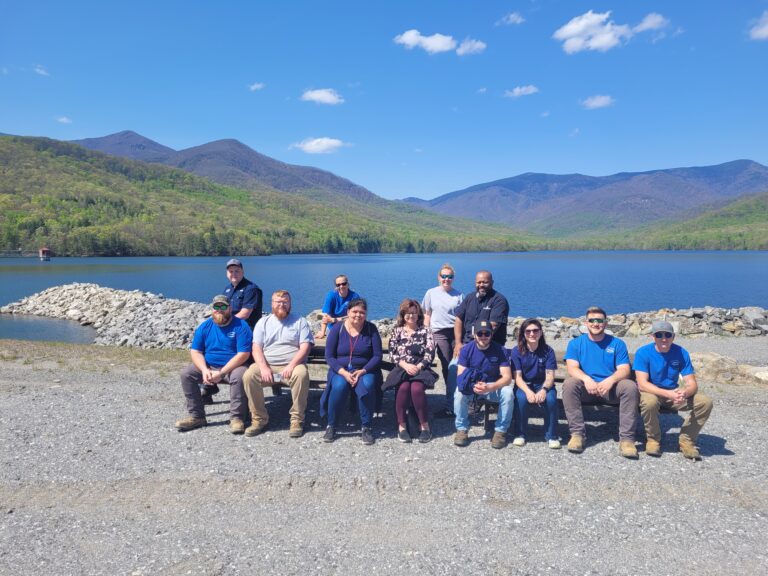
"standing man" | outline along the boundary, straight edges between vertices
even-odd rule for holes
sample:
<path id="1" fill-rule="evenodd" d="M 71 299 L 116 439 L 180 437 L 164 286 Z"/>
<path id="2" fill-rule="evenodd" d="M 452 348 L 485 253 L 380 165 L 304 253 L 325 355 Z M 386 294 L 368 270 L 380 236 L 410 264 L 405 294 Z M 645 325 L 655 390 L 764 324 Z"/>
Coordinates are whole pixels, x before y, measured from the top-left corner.
<path id="1" fill-rule="evenodd" d="M 638 453 L 634 443 L 639 397 L 637 384 L 630 378 L 630 362 L 626 345 L 622 340 L 605 333 L 607 318 L 606 312 L 600 307 L 589 307 L 586 313 L 587 333 L 569 342 L 565 357 L 568 376 L 563 385 L 562 398 L 571 436 L 567 446 L 569 452 L 583 453 L 586 433 L 581 402 L 619 405 L 619 452 L 624 458 L 638 459 Z"/>
<path id="2" fill-rule="evenodd" d="M 509 312 L 509 305 L 507 299 L 500 293 L 493 289 L 493 277 L 489 271 L 482 270 L 477 272 L 475 281 L 476 291 L 466 296 L 455 312 L 454 336 L 455 342 L 453 356 L 458 357 L 463 343 L 467 343 L 473 340 L 472 327 L 479 320 L 488 320 L 493 331 L 492 341 L 504 347 L 506 343 L 507 323 Z"/>
<path id="3" fill-rule="evenodd" d="M 446 417 L 454 417 L 453 406 L 456 383 L 456 369 L 450 370 L 456 342 L 454 328 L 456 318 L 455 313 L 464 298 L 463 293 L 453 287 L 455 271 L 451 265 L 446 263 L 440 268 L 437 279 L 438 286 L 431 288 L 425 293 L 422 303 L 422 307 L 424 311 L 424 325 L 431 329 L 441 365 L 443 379 L 446 390 L 446 401 L 445 408 L 438 415 Z"/>
<path id="4" fill-rule="evenodd" d="M 342 274 L 335 277 L 335 289 L 331 290 L 327 295 L 322 308 L 322 313 L 321 328 L 315 336 L 316 340 L 325 338 L 328 325 L 332 325 L 346 318 L 349 301 L 362 298 L 358 294 L 349 287 L 349 280 L 346 275 Z"/>
<path id="5" fill-rule="evenodd" d="M 709 418 L 713 405 L 712 400 L 698 391 L 698 386 L 689 354 L 685 349 L 674 343 L 675 336 L 672 324 L 666 321 L 657 321 L 652 324 L 651 331 L 654 342 L 637 349 L 633 367 L 635 371 L 640 393 L 640 410 L 646 433 L 646 454 L 655 457 L 661 456 L 661 431 L 659 423 L 659 407 L 691 411 L 680 429 L 679 446 L 684 457 L 696 461 L 701 459 L 696 443 L 700 431 Z M 682 386 L 678 385 L 679 376 L 682 376 Z"/>
<path id="6" fill-rule="evenodd" d="M 269 417 L 265 405 L 263 391 L 263 386 L 273 386 L 282 382 L 290 386 L 293 402 L 290 412 L 290 422 L 289 437 L 294 438 L 302 437 L 304 430 L 304 420 L 310 381 L 306 361 L 314 342 L 309 324 L 306 319 L 291 312 L 291 297 L 287 290 L 279 290 L 273 293 L 271 301 L 272 313 L 259 320 L 254 330 L 252 351 L 255 362 L 246 372 L 244 378 L 245 387 L 252 423 L 245 431 L 245 436 L 256 436 L 267 428 Z"/>
<path id="7" fill-rule="evenodd" d="M 223 294 L 229 298 L 233 315 L 245 321 L 252 330 L 262 315 L 262 291 L 256 284 L 245 278 L 242 263 L 239 259 L 229 259 L 226 265 L 227 277 L 230 283 L 225 288 Z"/>
<path id="8" fill-rule="evenodd" d="M 247 368 L 244 364 L 249 360 L 252 336 L 251 330 L 244 321 L 232 315 L 228 298 L 224 295 L 217 295 L 212 301 L 213 315 L 200 324 L 195 331 L 190 349 L 192 363 L 181 372 L 181 384 L 186 399 L 189 416 L 176 422 L 175 427 L 182 432 L 205 426 L 207 422 L 200 387 L 224 383 L 230 385 L 230 414 L 229 431 L 234 434 L 242 434 L 245 429 L 244 423 L 243 378 Z"/>

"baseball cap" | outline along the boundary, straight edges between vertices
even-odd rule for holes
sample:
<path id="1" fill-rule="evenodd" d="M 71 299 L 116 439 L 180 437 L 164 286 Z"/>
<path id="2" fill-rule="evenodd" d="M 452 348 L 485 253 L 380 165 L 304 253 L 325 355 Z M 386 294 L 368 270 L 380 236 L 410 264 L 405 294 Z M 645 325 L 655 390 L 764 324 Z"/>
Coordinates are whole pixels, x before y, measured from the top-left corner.
<path id="1" fill-rule="evenodd" d="M 651 327 L 651 333 L 664 332 L 668 332 L 674 334 L 675 332 L 672 324 L 667 321 L 658 320 L 654 321 Z"/>
<path id="2" fill-rule="evenodd" d="M 230 267 L 231 266 L 237 266 L 241 268 L 243 268 L 242 263 L 239 259 L 233 258 L 229 260 L 228 260 L 226 264 L 226 268 Z"/>
<path id="3" fill-rule="evenodd" d="M 229 299 L 224 295 L 219 294 L 221 295 L 216 295 L 213 299 L 211 304 L 212 306 L 216 304 L 229 304 Z"/>
<path id="4" fill-rule="evenodd" d="M 490 331 L 492 332 L 493 330 L 491 323 L 487 320 L 481 319 L 483 320 L 478 320 L 473 324 L 472 329 L 472 333 L 474 334 L 481 330 Z"/>

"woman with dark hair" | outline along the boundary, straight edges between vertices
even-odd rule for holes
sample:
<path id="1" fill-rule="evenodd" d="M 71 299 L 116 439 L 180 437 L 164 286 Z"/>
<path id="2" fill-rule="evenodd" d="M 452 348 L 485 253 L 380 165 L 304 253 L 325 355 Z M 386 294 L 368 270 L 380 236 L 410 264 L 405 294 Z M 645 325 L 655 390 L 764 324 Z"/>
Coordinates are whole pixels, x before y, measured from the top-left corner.
<path id="1" fill-rule="evenodd" d="M 406 424 L 406 411 L 412 404 L 418 418 L 420 426 L 419 442 L 424 443 L 431 441 L 431 433 L 428 420 L 428 406 L 425 390 L 434 388 L 438 376 L 430 367 L 435 355 L 436 348 L 432 332 L 424 323 L 424 314 L 420 305 L 416 300 L 406 298 L 400 305 L 395 327 L 389 341 L 389 350 L 390 360 L 397 365 L 389 374 L 382 389 L 396 387 L 396 414 L 398 425 L 398 440 L 409 443 L 411 439 Z"/>
<path id="2" fill-rule="evenodd" d="M 511 351 L 510 358 L 515 370 L 515 412 L 513 445 L 521 447 L 525 445 L 528 425 L 527 406 L 533 404 L 544 405 L 544 416 L 545 438 L 550 448 L 557 449 L 561 447 L 556 430 L 558 419 L 557 395 L 554 384 L 554 375 L 556 368 L 555 352 L 546 343 L 540 321 L 534 318 L 529 318 L 522 323 L 518 335 L 518 345 Z"/>
<path id="3" fill-rule="evenodd" d="M 361 422 L 361 438 L 363 443 L 368 445 L 373 444 L 372 422 L 375 403 L 375 386 L 380 374 L 379 366 L 382 359 L 382 344 L 380 335 L 376 326 L 366 320 L 367 312 L 367 302 L 361 298 L 349 302 L 346 319 L 334 324 L 327 336 L 325 358 L 329 368 L 327 386 L 321 398 L 321 417 L 327 414 L 328 424 L 323 440 L 332 443 L 336 437 L 336 428 L 339 416 L 345 408 L 350 390 L 355 390 Z"/>

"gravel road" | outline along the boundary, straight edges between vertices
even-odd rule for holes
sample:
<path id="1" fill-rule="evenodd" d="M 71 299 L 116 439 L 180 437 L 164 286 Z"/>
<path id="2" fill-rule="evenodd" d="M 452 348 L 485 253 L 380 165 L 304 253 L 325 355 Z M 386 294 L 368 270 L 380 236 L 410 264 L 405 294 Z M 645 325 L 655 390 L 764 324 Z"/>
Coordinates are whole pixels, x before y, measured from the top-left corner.
<path id="1" fill-rule="evenodd" d="M 208 407 L 209 427 L 180 435 L 172 425 L 185 411 L 177 373 L 186 360 L 186 353 L 0 340 L 0 574 L 131 574 L 463 574 L 765 574 L 768 563 L 768 427 L 764 426 L 768 389 L 701 383 L 716 402 L 713 414 L 699 441 L 704 461 L 691 464 L 675 451 L 679 416 L 663 415 L 665 455 L 631 462 L 618 457 L 615 410 L 602 410 L 588 414 L 590 443 L 582 456 L 546 448 L 541 418 L 532 418 L 533 434 L 527 447 L 493 450 L 480 427 L 473 427 L 469 448 L 452 446 L 452 421 L 434 421 L 435 439 L 428 445 L 403 445 L 394 438 L 392 398 L 386 399 L 384 417 L 376 421 L 377 444 L 363 447 L 357 427 L 351 424 L 334 444 L 324 444 L 317 412 L 319 392 L 311 392 L 308 433 L 299 440 L 288 439 L 288 395 L 268 399 L 272 429 L 256 439 L 228 434 L 226 401 Z M 758 347 L 746 355 L 768 365 L 766 340 L 753 337 L 733 348 Z M 567 437 L 566 420 L 560 419 L 560 435 Z"/>

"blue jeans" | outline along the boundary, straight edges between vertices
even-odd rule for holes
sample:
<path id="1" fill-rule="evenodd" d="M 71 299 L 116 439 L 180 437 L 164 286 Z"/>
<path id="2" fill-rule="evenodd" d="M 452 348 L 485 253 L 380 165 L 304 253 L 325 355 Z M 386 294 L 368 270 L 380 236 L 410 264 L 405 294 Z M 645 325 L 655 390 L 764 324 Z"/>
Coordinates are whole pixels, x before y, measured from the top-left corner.
<path id="1" fill-rule="evenodd" d="M 352 388 L 348 382 L 340 374 L 334 374 L 328 385 L 331 388 L 328 403 L 328 425 L 333 427 L 337 426 L 338 415 L 341 414 L 346 407 L 349 394 Z M 367 392 L 362 397 L 356 393 L 361 422 L 362 427 L 371 427 L 372 421 L 372 416 L 375 404 L 375 375 L 369 373 L 362 376 L 358 381 L 356 386 Z"/>
<path id="2" fill-rule="evenodd" d="M 496 421 L 495 432 L 506 433 L 510 425 L 512 419 L 514 404 L 514 399 L 512 386 L 507 385 L 500 389 L 485 394 L 479 395 L 489 401 L 499 403 L 499 409 Z M 463 394 L 457 389 L 454 396 L 454 411 L 456 415 L 455 426 L 457 430 L 469 431 L 470 421 L 468 414 L 468 406 L 472 396 Z"/>
<path id="3" fill-rule="evenodd" d="M 449 362 L 447 373 L 447 377 L 445 382 L 446 388 L 446 406 L 451 407 L 455 399 L 455 395 L 457 382 L 458 358 L 454 358 Z"/>
<path id="4" fill-rule="evenodd" d="M 557 393 L 554 387 L 547 391 L 544 407 L 544 416 L 545 440 L 553 440 L 558 439 L 557 430 L 558 416 Z M 526 396 L 523 390 L 517 388 L 515 391 L 515 410 L 514 437 L 527 437 L 528 421 L 527 409 L 529 404 Z M 542 384 L 537 385 L 528 385 L 535 393 L 542 388 Z"/>

